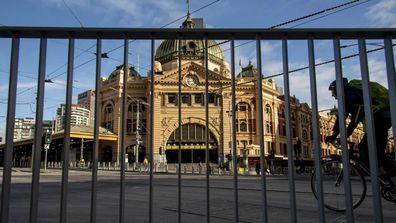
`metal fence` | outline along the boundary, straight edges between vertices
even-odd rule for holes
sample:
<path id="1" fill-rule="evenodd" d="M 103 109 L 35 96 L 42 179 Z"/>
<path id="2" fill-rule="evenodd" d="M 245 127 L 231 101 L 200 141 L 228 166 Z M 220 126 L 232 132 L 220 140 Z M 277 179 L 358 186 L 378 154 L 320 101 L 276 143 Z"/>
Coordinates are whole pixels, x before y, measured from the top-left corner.
<path id="1" fill-rule="evenodd" d="M 11 54 L 8 104 L 6 117 L 7 127 L 5 140 L 4 161 L 1 203 L 1 222 L 9 222 L 11 179 L 14 124 L 16 109 L 16 98 L 18 71 L 19 67 L 18 61 L 20 50 L 20 40 L 24 38 L 40 39 L 39 69 L 34 148 L 41 148 L 45 74 L 47 54 L 47 39 L 68 39 L 68 51 L 66 101 L 66 114 L 63 150 L 63 163 L 69 163 L 70 133 L 70 119 L 72 100 L 73 74 L 75 39 L 96 39 L 96 92 L 100 91 L 98 87 L 101 71 L 102 40 L 113 39 L 124 40 L 124 73 L 128 73 L 128 47 L 130 39 L 139 39 L 151 41 L 151 81 L 154 77 L 154 41 L 158 39 L 175 39 L 180 41 L 184 39 L 197 39 L 204 40 L 205 46 L 212 39 L 224 39 L 230 41 L 231 57 L 232 107 L 235 107 L 235 40 L 256 40 L 257 62 L 258 71 L 257 75 L 259 122 L 259 135 L 264 135 L 263 124 L 262 75 L 261 40 L 281 40 L 282 44 L 284 90 L 285 98 L 286 128 L 288 163 L 288 178 L 290 194 L 290 222 L 297 222 L 295 185 L 292 142 L 288 50 L 288 40 L 302 40 L 307 41 L 308 51 L 312 109 L 313 148 L 320 148 L 318 107 L 314 47 L 314 40 L 333 40 L 333 46 L 337 85 L 339 92 L 343 91 L 342 82 L 343 75 L 342 68 L 342 60 L 340 50 L 340 40 L 358 40 L 361 70 L 363 82 L 365 109 L 367 119 L 373 198 L 375 222 L 382 222 L 381 198 L 379 189 L 376 154 L 374 149 L 375 135 L 371 130 L 373 126 L 369 87 L 369 75 L 366 48 L 366 39 L 382 39 L 384 43 L 390 101 L 396 102 L 396 83 L 392 39 L 396 37 L 396 29 L 306 29 L 298 30 L 234 29 L 115 29 L 93 28 L 56 28 L 34 27 L 0 27 L 0 37 L 11 39 Z M 346 216 L 348 222 L 354 222 L 354 217 L 351 199 L 351 188 L 349 178 L 346 136 L 344 106 L 344 97 L 340 96 L 338 100 L 340 119 L 341 144 L 343 149 L 342 160 L 345 167 L 344 172 L 347 209 Z M 98 136 L 100 103 L 96 96 L 95 107 L 94 144 L 92 167 L 92 180 L 90 214 L 90 221 L 95 223 L 97 212 Z M 34 154 L 30 206 L 30 222 L 38 222 L 38 214 L 40 167 L 40 150 L 35 150 Z M 62 165 L 62 179 L 60 213 L 59 222 L 67 222 L 68 178 L 69 165 Z M 125 176 L 126 164 L 121 161 L 120 175 L 119 222 L 125 222 Z M 237 159 L 233 156 L 233 174 L 234 216 L 235 222 L 239 222 Z M 261 174 L 261 210 L 263 223 L 268 221 L 267 204 L 266 175 Z M 149 222 L 152 222 L 155 212 L 153 204 L 153 175 L 154 169 L 153 162 L 149 164 Z M 318 222 L 325 222 L 321 174 L 317 174 L 318 201 L 317 208 L 319 215 Z M 210 223 L 210 173 L 206 170 L 206 220 Z M 123 90 L 121 119 L 122 127 L 121 132 L 126 132 L 126 109 L 127 93 Z M 182 198 L 181 171 L 178 171 L 178 221 L 181 222 L 181 204 Z M 393 135 L 396 135 L 396 103 L 390 103 L 392 117 Z M 260 137 L 260 163 L 264 167 L 265 152 L 264 137 Z M 208 81 L 208 48 L 204 48 L 205 76 Z M 125 160 L 125 134 L 121 134 L 121 160 Z M 315 152 L 315 168 L 319 170 L 322 159 L 321 153 Z M 179 101 L 181 101 L 181 60 L 179 47 Z M 205 106 L 206 126 L 208 126 L 208 100 L 205 100 Z M 151 104 L 154 100 L 154 81 L 151 82 Z M 150 119 L 154 118 L 154 106 L 150 106 Z M 206 148 L 206 169 L 209 169 L 208 157 L 209 152 Z M 235 110 L 232 110 L 232 126 L 235 126 Z M 181 103 L 179 103 L 179 128 L 181 125 Z M 208 146 L 209 128 L 206 128 L 206 146 Z M 179 141 L 179 158 L 178 169 L 181 169 L 180 146 Z M 126 89 L 127 75 L 124 75 L 123 89 Z M 205 97 L 208 99 L 208 84 L 206 80 Z M 236 132 L 232 131 L 232 141 L 236 142 Z M 233 154 L 236 154 L 236 144 L 232 143 Z M 150 130 L 154 128 L 152 120 Z M 150 152 L 151 161 L 154 153 Z M 154 140 L 151 134 L 151 145 Z"/>

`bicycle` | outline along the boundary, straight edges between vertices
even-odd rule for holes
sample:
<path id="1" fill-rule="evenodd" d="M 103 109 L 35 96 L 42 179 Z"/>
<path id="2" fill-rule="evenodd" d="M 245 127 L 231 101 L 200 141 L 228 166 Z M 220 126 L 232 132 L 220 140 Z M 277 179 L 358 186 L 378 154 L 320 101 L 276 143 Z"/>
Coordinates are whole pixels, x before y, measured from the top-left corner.
<path id="1" fill-rule="evenodd" d="M 340 155 L 333 155 L 325 157 L 326 160 L 321 163 L 321 168 L 323 187 L 323 194 L 324 206 L 328 209 L 338 212 L 346 212 L 345 199 L 345 195 L 343 182 L 343 166 Z M 349 168 L 351 185 L 353 208 L 357 208 L 364 200 L 367 192 L 367 186 L 365 176 L 370 177 L 370 173 L 369 168 L 356 157 L 353 148 L 354 143 L 348 141 L 349 147 L 350 164 Z M 381 195 L 385 200 L 396 203 L 396 194 L 393 190 L 392 184 L 380 178 L 379 179 Z M 319 197 L 316 189 L 316 170 L 314 170 L 311 177 L 311 189 L 316 199 Z M 340 148 L 339 140 L 333 144 L 336 148 Z"/>

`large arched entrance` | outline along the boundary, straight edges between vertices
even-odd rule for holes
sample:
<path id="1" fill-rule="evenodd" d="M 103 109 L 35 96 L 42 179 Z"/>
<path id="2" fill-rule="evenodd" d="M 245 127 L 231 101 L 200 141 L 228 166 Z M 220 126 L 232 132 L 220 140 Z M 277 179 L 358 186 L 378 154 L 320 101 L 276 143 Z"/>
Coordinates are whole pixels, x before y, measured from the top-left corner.
<path id="1" fill-rule="evenodd" d="M 195 123 L 189 123 L 181 126 L 181 163 L 196 163 L 205 162 L 205 152 L 206 148 L 205 143 L 205 126 Z M 166 144 L 166 158 L 168 163 L 178 163 L 179 133 L 179 128 L 177 128 L 170 136 Z M 217 163 L 218 157 L 218 144 L 213 134 L 209 131 L 209 161 L 213 163 Z"/>

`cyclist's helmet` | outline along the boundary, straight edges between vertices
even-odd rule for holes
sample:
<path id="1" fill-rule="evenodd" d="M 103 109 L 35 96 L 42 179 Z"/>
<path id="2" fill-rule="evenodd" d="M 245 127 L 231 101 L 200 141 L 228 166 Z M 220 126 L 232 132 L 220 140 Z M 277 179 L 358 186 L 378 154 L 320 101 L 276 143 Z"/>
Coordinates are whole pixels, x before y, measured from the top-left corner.
<path id="1" fill-rule="evenodd" d="M 329 86 L 329 90 L 331 91 L 335 91 L 336 93 L 336 80 L 334 80 Z M 343 78 L 343 81 L 344 87 L 347 86 L 348 82 L 348 79 L 347 78 Z"/>

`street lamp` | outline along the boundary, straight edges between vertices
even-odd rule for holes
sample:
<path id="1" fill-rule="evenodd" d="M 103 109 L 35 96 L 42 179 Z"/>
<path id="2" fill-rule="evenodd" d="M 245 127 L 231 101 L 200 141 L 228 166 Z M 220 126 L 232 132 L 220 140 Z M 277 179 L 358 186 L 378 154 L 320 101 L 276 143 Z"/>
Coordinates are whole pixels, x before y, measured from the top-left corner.
<path id="1" fill-rule="evenodd" d="M 134 156 L 135 154 L 134 168 L 136 168 L 138 163 L 138 159 L 139 147 L 142 142 L 141 138 L 142 138 L 139 132 L 141 130 L 140 123 L 140 106 L 141 104 L 149 107 L 150 105 L 150 104 L 138 98 L 135 98 L 127 94 L 127 97 L 135 103 L 136 103 L 137 107 L 136 116 L 136 128 L 135 137 L 136 143 L 134 147 Z M 109 89 L 116 91 L 119 91 L 113 87 L 109 87 Z"/>

